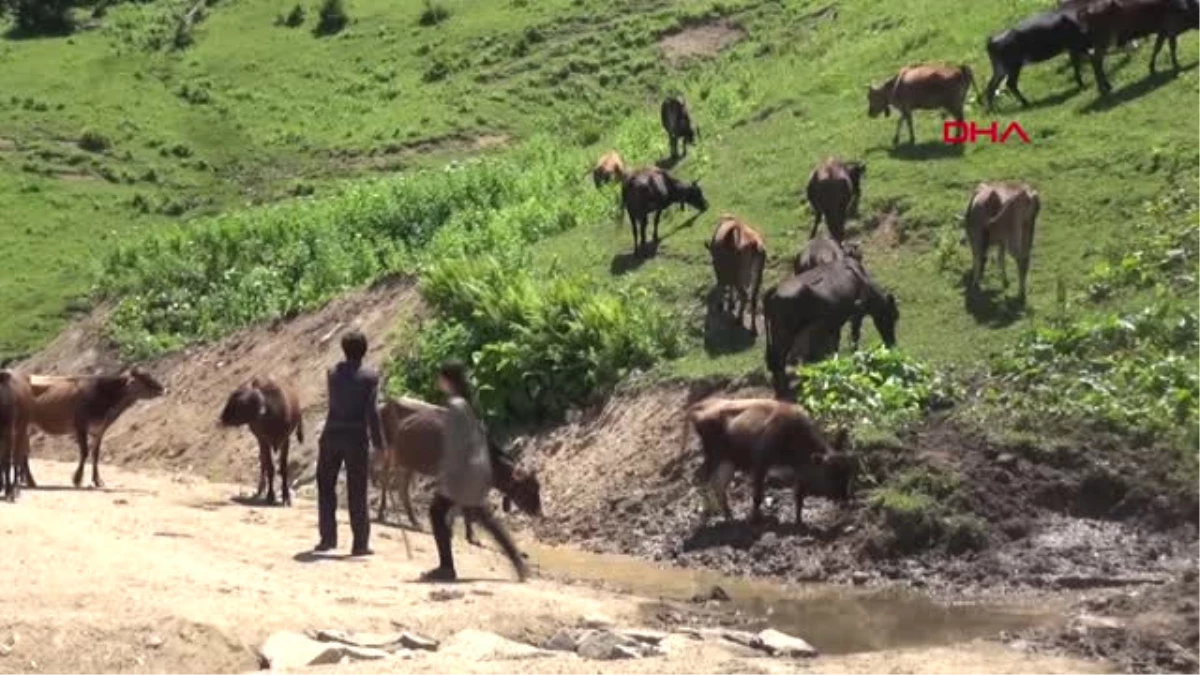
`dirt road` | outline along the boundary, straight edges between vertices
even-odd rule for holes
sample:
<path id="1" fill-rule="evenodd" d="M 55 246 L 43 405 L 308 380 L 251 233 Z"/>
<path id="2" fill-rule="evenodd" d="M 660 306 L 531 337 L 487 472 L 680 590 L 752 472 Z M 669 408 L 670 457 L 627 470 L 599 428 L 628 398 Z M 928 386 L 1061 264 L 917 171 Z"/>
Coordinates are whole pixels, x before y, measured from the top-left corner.
<path id="1" fill-rule="evenodd" d="M 510 570 L 498 553 L 462 546 L 461 575 L 478 581 L 455 586 L 463 596 L 442 602 L 429 597 L 438 588 L 411 582 L 435 558 L 431 541 L 425 534 L 409 533 L 415 558 L 407 561 L 399 530 L 378 526 L 374 531 L 375 558 L 314 557 L 307 553 L 315 541 L 315 507 L 303 498 L 292 509 L 248 507 L 232 501 L 241 487 L 204 481 L 188 475 L 107 469 L 109 489 L 79 491 L 62 487 L 73 466 L 44 460 L 33 468 L 48 488 L 25 491 L 17 504 L 0 504 L 6 553 L 0 561 L 8 610 L 0 624 L 0 671 L 109 672 L 242 672 L 259 668 L 254 649 L 273 631 L 333 628 L 383 632 L 400 625 L 442 640 L 471 627 L 534 643 L 588 615 L 603 614 L 624 625 L 638 625 L 643 599 L 542 579 L 523 584 L 510 583 Z M 801 669 L 835 672 L 973 671 L 978 672 L 1081 672 L 1098 670 L 1099 664 L 1025 654 L 998 644 L 977 642 L 932 649 L 876 652 L 799 662 L 750 657 L 698 642 L 696 648 L 638 661 L 584 662 L 574 655 L 492 662 L 443 651 L 406 661 L 403 668 L 413 672 L 794 672 Z M 397 665 L 377 662 L 340 666 L 338 671 L 389 672 Z"/>

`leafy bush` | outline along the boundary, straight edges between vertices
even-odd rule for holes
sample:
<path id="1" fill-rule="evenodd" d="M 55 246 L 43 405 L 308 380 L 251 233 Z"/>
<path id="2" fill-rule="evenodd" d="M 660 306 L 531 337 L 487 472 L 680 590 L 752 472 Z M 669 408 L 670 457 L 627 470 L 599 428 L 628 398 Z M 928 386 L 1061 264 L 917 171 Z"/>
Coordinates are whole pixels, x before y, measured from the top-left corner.
<path id="1" fill-rule="evenodd" d="M 84 150 L 97 153 L 103 152 L 109 149 L 112 144 L 111 139 L 103 133 L 91 129 L 87 129 L 82 132 L 78 142 L 79 147 Z"/>
<path id="2" fill-rule="evenodd" d="M 801 378 L 799 403 L 828 424 L 856 426 L 863 424 L 881 426 L 900 426 L 918 420 L 930 406 L 943 404 L 952 397 L 947 381 L 924 364 L 908 357 L 898 350 L 879 347 L 870 351 L 860 350 L 848 356 L 839 355 L 824 361 L 803 366 Z"/>
<path id="3" fill-rule="evenodd" d="M 451 13 L 444 5 L 434 0 L 424 0 L 424 8 L 419 18 L 419 24 L 422 26 L 431 26 L 439 24 L 445 21 L 450 17 Z"/>
<path id="4" fill-rule="evenodd" d="M 345 0 L 323 0 L 318 13 L 318 22 L 313 32 L 319 36 L 332 35 L 344 29 L 349 24 L 349 17 L 345 5 Z"/>
<path id="5" fill-rule="evenodd" d="M 444 260 L 429 267 L 421 291 L 435 318 L 423 327 L 414 347 L 391 362 L 392 388 L 430 396 L 437 366 L 447 358 L 467 359 L 472 365 L 481 404 L 489 418 L 499 423 L 555 421 L 571 406 L 587 403 L 597 394 L 604 393 L 634 369 L 647 369 L 663 358 L 677 354 L 680 348 L 678 330 L 641 290 L 598 292 L 591 281 L 549 273 L 544 277 L 532 275 L 516 256 L 506 262 L 493 258 Z"/>
<path id="6" fill-rule="evenodd" d="M 1133 221 L 1121 237 L 1108 245 L 1102 253 L 1102 258 L 1091 270 L 1088 281 L 1088 294 L 1093 299 L 1104 299 L 1121 289 L 1143 289 L 1158 285 L 1177 290 L 1195 291 L 1197 262 L 1200 258 L 1196 233 L 1196 223 L 1200 213 L 1193 202 L 1182 193 L 1147 204 L 1142 218 Z"/>

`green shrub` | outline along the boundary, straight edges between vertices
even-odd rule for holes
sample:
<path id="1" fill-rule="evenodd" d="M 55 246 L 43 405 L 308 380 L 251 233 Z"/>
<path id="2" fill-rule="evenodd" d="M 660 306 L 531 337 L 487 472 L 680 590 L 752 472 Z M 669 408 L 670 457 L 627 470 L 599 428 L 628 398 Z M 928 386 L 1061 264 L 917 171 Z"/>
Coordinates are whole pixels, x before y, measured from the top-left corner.
<path id="1" fill-rule="evenodd" d="M 1107 298 L 1122 289 L 1144 289 L 1159 285 L 1175 290 L 1195 291 L 1197 264 L 1200 260 L 1196 227 L 1200 212 L 1183 191 L 1148 204 L 1142 217 L 1131 221 L 1129 228 L 1103 250 L 1101 260 L 1095 264 L 1088 277 L 1088 293 L 1090 298 L 1097 300 Z"/>
<path id="2" fill-rule="evenodd" d="M 100 153 L 109 149 L 112 145 L 111 139 L 107 135 L 92 129 L 87 129 L 82 132 L 78 142 L 79 147 L 84 150 L 91 152 Z"/>
<path id="3" fill-rule="evenodd" d="M 349 22 L 349 17 L 345 5 L 345 0 L 324 0 L 318 12 L 318 21 L 314 31 L 315 35 L 322 36 L 336 34 L 345 28 Z"/>
<path id="4" fill-rule="evenodd" d="M 433 26 L 441 23 L 449 19 L 451 12 L 442 4 L 433 0 L 424 0 L 424 7 L 419 19 L 420 26 Z"/>

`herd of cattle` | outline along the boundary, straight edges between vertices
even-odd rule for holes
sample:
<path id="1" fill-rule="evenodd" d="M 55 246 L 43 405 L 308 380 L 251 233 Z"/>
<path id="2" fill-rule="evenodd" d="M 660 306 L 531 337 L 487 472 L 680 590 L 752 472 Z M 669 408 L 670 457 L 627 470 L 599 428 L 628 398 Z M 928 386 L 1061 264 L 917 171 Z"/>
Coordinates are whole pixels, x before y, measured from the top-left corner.
<path id="1" fill-rule="evenodd" d="M 794 403 L 786 368 L 790 359 L 817 360 L 838 350 L 842 325 L 851 322 L 851 343 L 857 348 L 862 320 L 869 314 L 885 345 L 893 347 L 899 313 L 896 298 L 871 278 L 858 245 L 845 240 L 845 225 L 856 212 L 867 170 L 865 162 L 826 158 L 812 170 L 805 193 L 815 217 L 807 245 L 795 256 L 791 275 L 761 294 L 767 368 L 772 376 L 776 399 L 706 399 L 687 408 L 683 442 L 685 452 L 691 428 L 700 436 L 703 461 L 696 477 L 712 489 L 718 509 L 732 517 L 724 492 L 735 470 L 753 474 L 753 519 L 759 518 L 766 472 L 775 463 L 794 468 L 797 522 L 806 494 L 846 500 L 852 493 L 856 463 L 846 450 L 844 430 L 829 444 L 810 417 Z M 1024 106 L 1029 104 L 1017 87 L 1022 66 L 1068 53 L 1080 87 L 1082 58 L 1090 57 L 1099 91 L 1106 95 L 1111 89 L 1102 65 L 1108 49 L 1155 35 L 1150 73 L 1165 42 L 1176 70 L 1176 36 L 1200 26 L 1199 0 L 1060 0 L 1058 5 L 988 39 L 986 47 L 994 71 L 982 97 L 990 109 L 1001 81 Z M 145 370 L 135 366 L 114 376 L 48 377 L 0 369 L 0 487 L 9 501 L 15 499 L 20 485 L 36 486 L 29 468 L 29 434 L 34 427 L 50 435 L 74 435 L 81 455 L 72 482 L 80 487 L 87 458 L 92 458 L 92 484 L 102 486 L 98 465 L 103 432 L 134 402 L 164 395 L 164 387 Z M 218 418 L 224 426 L 247 426 L 259 443 L 258 497 L 275 504 L 276 456 L 283 505 L 290 505 L 294 483 L 289 475 L 290 436 L 304 440 L 300 401 L 287 385 L 265 377 L 251 380 L 231 393 Z M 1017 258 L 1020 298 L 1024 300 L 1035 224 L 1041 207 L 1039 193 L 1024 182 L 981 182 L 971 195 L 963 220 L 973 256 L 971 289 L 978 288 L 989 248 L 995 247 L 1006 286 L 1005 251 Z M 413 474 L 435 474 L 446 410 L 425 402 L 404 398 L 384 401 L 381 412 L 386 448 L 376 456 L 372 471 L 382 489 L 378 512 L 382 520 L 389 492 L 396 492 L 412 524 L 417 524 L 408 493 Z M 673 204 L 706 212 L 709 205 L 698 182 L 683 182 L 658 165 L 629 171 L 617 151 L 608 151 L 591 171 L 596 188 L 619 181 L 622 202 L 631 224 L 636 256 L 657 244 L 660 215 Z M 768 255 L 763 237 L 755 228 L 731 214 L 722 214 L 706 246 L 715 272 L 717 309 L 732 316 L 756 336 L 760 289 Z M 966 96 L 975 83 L 970 67 L 929 64 L 905 67 L 880 86 L 868 86 L 868 116 L 900 111 L 893 144 L 906 123 L 913 143 L 913 110 L 942 110 L 962 122 Z M 519 467 L 494 444 L 490 449 L 496 483 L 506 512 L 512 504 L 533 516 L 543 513 L 537 475 Z M 700 139 L 685 100 L 670 97 L 659 111 L 674 161 Z M 646 237 L 651 214 L 654 219 L 653 245 Z M 824 221 L 831 238 L 815 236 Z"/>

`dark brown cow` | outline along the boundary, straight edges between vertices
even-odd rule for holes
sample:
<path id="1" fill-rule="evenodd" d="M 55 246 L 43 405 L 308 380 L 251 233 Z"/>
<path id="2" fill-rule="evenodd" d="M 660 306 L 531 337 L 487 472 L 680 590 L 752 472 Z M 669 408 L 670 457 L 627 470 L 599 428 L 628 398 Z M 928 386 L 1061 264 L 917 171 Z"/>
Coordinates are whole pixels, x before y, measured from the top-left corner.
<path id="1" fill-rule="evenodd" d="M 382 522 L 386 508 L 388 491 L 396 490 L 411 524 L 415 527 L 419 526 L 410 501 L 410 487 L 414 473 L 430 476 L 436 476 L 441 456 L 443 426 L 445 422 L 445 408 L 411 398 L 388 399 L 380 408 L 380 417 L 386 448 L 374 458 L 373 474 L 381 490 L 378 517 Z M 492 463 L 494 485 L 504 497 L 502 505 L 507 512 L 511 503 L 530 515 L 541 516 L 540 484 L 535 473 L 517 468 L 509 457 L 504 454 L 497 445 L 489 440 L 489 450 Z M 470 519 L 466 522 L 468 539 L 474 542 Z"/>
<path id="2" fill-rule="evenodd" d="M 1179 70 L 1176 52 L 1177 36 L 1200 26 L 1200 4 L 1195 0 L 1096 0 L 1081 8 L 1078 13 L 1080 23 L 1092 44 L 1092 59 L 1100 90 L 1105 94 L 1112 90 L 1103 69 L 1103 61 L 1106 53 L 1113 45 L 1136 38 L 1155 35 L 1156 39 L 1149 65 L 1151 75 L 1156 73 L 1156 60 L 1164 42 L 1169 42 L 1173 70 Z"/>
<path id="3" fill-rule="evenodd" d="M 757 304 L 767 255 L 763 238 L 754 228 L 738 220 L 734 216 L 726 214 L 722 216 L 710 241 L 704 244 L 710 253 L 717 283 L 721 310 L 735 314 L 740 325 L 743 321 L 748 304 L 750 312 L 750 332 L 757 335 L 755 321 Z"/>
<path id="4" fill-rule="evenodd" d="M 906 66 L 895 76 L 878 87 L 868 86 L 869 117 L 874 118 L 881 114 L 889 117 L 891 107 L 896 107 L 900 113 L 892 145 L 898 145 L 901 127 L 907 121 L 911 144 L 915 143 L 911 111 L 922 109 L 931 110 L 943 110 L 961 122 L 964 114 L 964 105 L 968 90 L 976 86 L 971 69 L 968 65 L 953 66 L 937 64 Z"/>
<path id="5" fill-rule="evenodd" d="M 828 238 L 820 237 L 810 239 L 806 246 L 794 259 L 793 269 L 795 274 L 800 274 L 816 267 L 848 257 L 862 262 L 862 255 L 861 248 L 857 242 L 844 242 L 840 243 Z"/>
<path id="6" fill-rule="evenodd" d="M 27 465 L 29 450 L 29 427 L 33 401 L 32 389 L 27 375 L 11 370 L 0 370 L 0 486 L 3 490 L 4 498 L 11 502 L 17 498 L 19 490 L 18 470 Z"/>
<path id="7" fill-rule="evenodd" d="M 266 504 L 276 504 L 274 484 L 275 470 L 273 455 L 278 454 L 283 506 L 291 506 L 289 470 L 290 435 L 294 432 L 298 443 L 304 443 L 303 424 L 299 400 L 293 389 L 270 378 L 257 377 L 239 387 L 229 396 L 220 416 L 220 425 L 227 427 L 248 426 L 258 443 L 260 471 L 256 499 L 261 499 L 266 491 Z"/>
<path id="8" fill-rule="evenodd" d="M 662 211 L 674 204 L 679 204 L 681 210 L 686 203 L 701 212 L 707 211 L 708 204 L 698 183 L 694 181 L 689 184 L 677 179 L 664 170 L 656 168 L 643 168 L 627 176 L 622 186 L 622 202 L 629 216 L 633 234 L 635 254 L 641 253 L 647 243 L 646 234 L 650 214 L 654 214 L 654 243 L 659 242 L 658 227 Z"/>
<path id="9" fill-rule="evenodd" d="M 593 180 L 596 188 L 613 181 L 622 182 L 626 174 L 625 166 L 620 154 L 614 150 L 610 150 L 601 156 L 595 165 L 592 171 Z"/>
<path id="10" fill-rule="evenodd" d="M 694 427 L 701 441 L 702 463 L 696 477 L 707 485 L 706 501 L 711 508 L 714 499 L 726 519 L 732 520 L 732 512 L 728 504 L 726 489 L 736 470 L 751 473 L 753 482 L 753 505 L 750 519 L 752 523 L 760 520 L 765 478 L 772 466 L 790 466 L 794 471 L 795 513 L 796 525 L 801 524 L 804 497 L 810 492 L 843 501 L 852 497 L 856 464 L 850 454 L 844 451 L 846 436 L 844 430 L 839 433 L 833 445 L 828 444 L 816 424 L 801 407 L 791 403 L 769 399 L 706 399 L 690 406 L 686 414 L 683 438 L 683 453 L 687 450 L 690 429 Z"/>
<path id="11" fill-rule="evenodd" d="M 861 180 L 866 172 L 866 164 L 862 162 L 845 162 L 836 158 L 827 158 L 817 165 L 811 172 L 806 191 L 807 198 L 814 213 L 814 222 L 810 235 L 810 239 L 814 238 L 823 217 L 833 239 L 839 243 L 844 239 L 844 228 L 849 216 L 856 211 L 861 193 Z"/>
<path id="12" fill-rule="evenodd" d="M 668 136 L 670 151 L 672 159 L 679 157 L 678 144 L 681 139 L 683 143 L 683 155 L 686 156 L 688 146 L 695 143 L 699 136 L 699 126 L 694 127 L 686 101 L 681 97 L 668 97 L 662 103 L 660 113 L 662 125 Z"/>
<path id="13" fill-rule="evenodd" d="M 35 398 L 31 418 L 34 425 L 48 435 L 74 435 L 80 451 L 80 460 L 72 483 L 78 488 L 82 483 L 84 467 L 90 451 L 92 459 L 92 482 L 95 487 L 104 487 L 98 471 L 98 464 L 103 435 L 122 413 L 139 400 L 156 398 L 164 394 L 165 388 L 143 368 L 136 366 L 117 375 L 88 376 L 84 377 L 31 376 L 30 380 Z M 37 486 L 25 461 L 23 468 L 27 484 L 31 487 Z"/>

